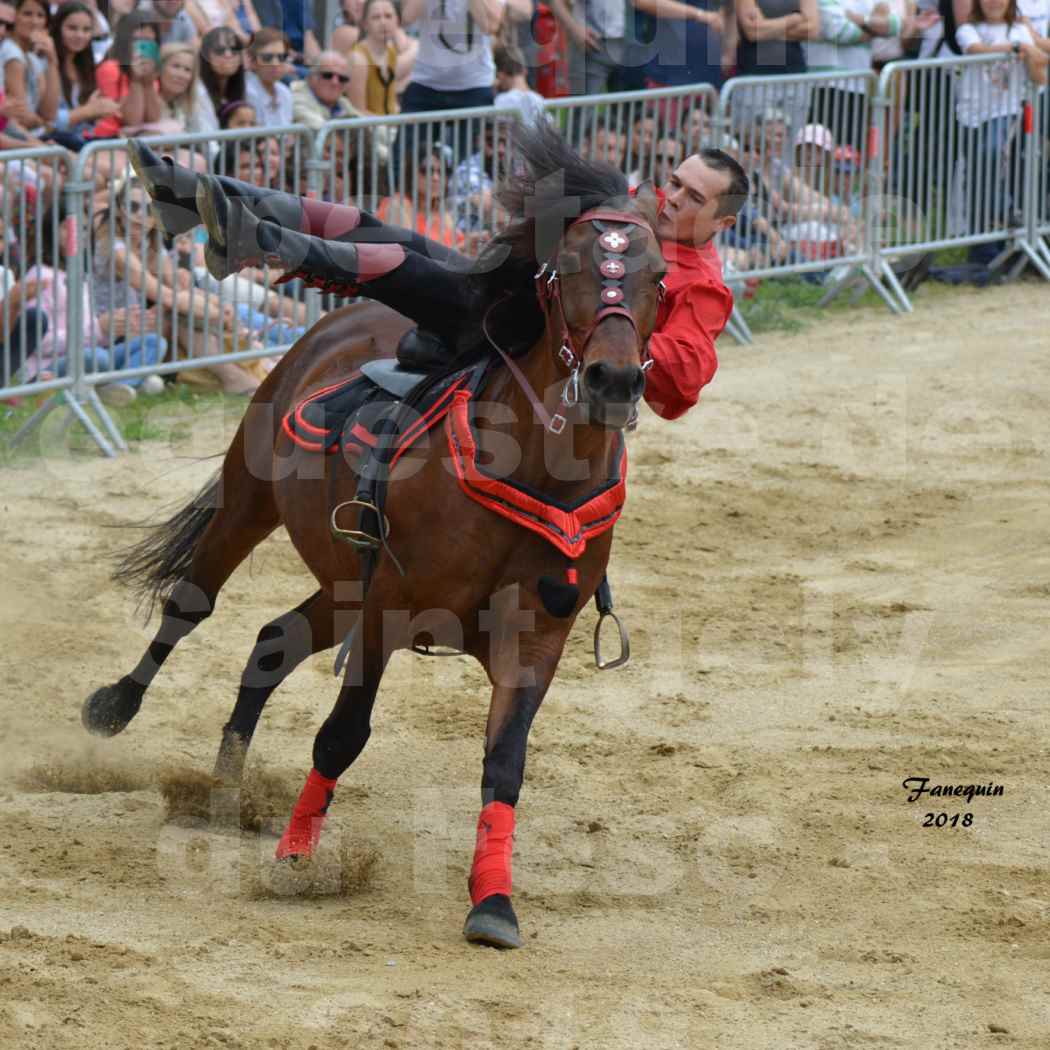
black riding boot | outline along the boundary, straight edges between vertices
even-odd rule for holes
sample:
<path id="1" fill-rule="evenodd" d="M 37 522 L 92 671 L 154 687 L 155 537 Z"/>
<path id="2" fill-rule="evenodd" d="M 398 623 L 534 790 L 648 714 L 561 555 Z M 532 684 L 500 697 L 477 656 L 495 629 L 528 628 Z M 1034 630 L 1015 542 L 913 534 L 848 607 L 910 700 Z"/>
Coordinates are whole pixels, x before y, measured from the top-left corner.
<path id="1" fill-rule="evenodd" d="M 282 227 L 323 236 L 327 239 L 341 239 L 360 227 L 377 228 L 383 225 L 377 218 L 352 206 L 327 204 L 280 191 L 258 186 L 227 176 L 211 176 L 217 179 L 227 196 L 239 198 L 260 218 L 269 219 Z M 197 190 L 203 175 L 175 162 L 171 158 L 161 157 L 140 141 L 129 140 L 127 148 L 132 166 L 153 201 L 154 209 L 164 233 L 177 236 L 202 223 L 196 204 Z"/>
<path id="2" fill-rule="evenodd" d="M 465 274 L 419 253 L 407 252 L 401 244 L 384 241 L 377 243 L 330 240 L 293 230 L 257 216 L 255 210 L 238 197 L 227 198 L 219 180 L 208 175 L 200 178 L 196 205 L 209 233 L 206 256 L 210 272 L 219 279 L 248 266 L 272 265 L 286 271 L 285 278 L 298 277 L 306 284 L 332 294 L 348 296 L 365 295 L 411 318 L 450 347 L 455 346 L 463 326 L 473 314 L 473 287 Z"/>
<path id="3" fill-rule="evenodd" d="M 257 202 L 242 196 L 228 196 L 221 180 L 213 176 L 199 176 L 196 196 L 197 210 L 209 234 L 206 255 L 209 272 L 219 280 L 244 268 L 272 265 L 304 280 L 308 284 L 336 294 L 357 295 L 357 285 L 391 272 L 404 262 L 406 252 L 398 243 L 357 244 L 311 236 L 258 212 L 268 210 L 266 201 Z"/>

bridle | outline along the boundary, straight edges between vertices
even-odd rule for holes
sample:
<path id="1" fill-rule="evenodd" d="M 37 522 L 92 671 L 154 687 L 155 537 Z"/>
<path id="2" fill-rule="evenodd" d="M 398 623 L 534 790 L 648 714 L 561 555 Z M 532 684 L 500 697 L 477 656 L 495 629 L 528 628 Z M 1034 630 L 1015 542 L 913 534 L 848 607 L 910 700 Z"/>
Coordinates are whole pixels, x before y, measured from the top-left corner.
<path id="1" fill-rule="evenodd" d="M 553 331 L 552 318 L 561 326 L 561 343 L 557 355 L 570 371 L 560 400 L 567 407 L 574 407 L 579 401 L 579 376 L 587 347 L 601 322 L 612 316 L 625 317 L 636 335 L 643 373 L 649 369 L 653 362 L 633 314 L 624 304 L 623 283 L 627 270 L 623 257 L 630 244 L 630 235 L 606 224 L 613 223 L 639 227 L 656 237 L 652 227 L 645 219 L 633 214 L 599 207 L 587 211 L 572 222 L 564 233 L 583 223 L 592 223 L 600 235 L 598 241 L 604 256 L 598 268 L 602 278 L 602 288 L 594 318 L 579 345 L 574 341 L 565 312 L 561 291 L 561 276 L 553 261 L 559 249 L 555 249 L 550 260 L 542 264 L 535 277 L 537 295 L 548 329 Z M 559 412 L 552 417 L 532 390 L 525 376 L 508 355 L 494 342 L 483 324 L 486 337 L 499 352 L 532 403 L 537 414 L 552 433 L 560 435 L 568 421 Z M 662 280 L 659 285 L 659 294 L 662 301 L 666 288 Z"/>

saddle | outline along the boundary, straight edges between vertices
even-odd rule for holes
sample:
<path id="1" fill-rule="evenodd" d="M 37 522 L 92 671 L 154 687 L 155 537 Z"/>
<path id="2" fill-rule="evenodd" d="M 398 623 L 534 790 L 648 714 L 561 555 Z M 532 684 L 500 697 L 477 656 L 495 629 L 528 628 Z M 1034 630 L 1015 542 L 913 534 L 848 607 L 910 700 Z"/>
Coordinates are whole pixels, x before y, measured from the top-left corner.
<path id="1" fill-rule="evenodd" d="M 473 433 L 470 403 L 494 363 L 490 358 L 444 375 L 418 396 L 419 385 L 429 378 L 425 372 L 407 370 L 397 359 L 373 359 L 344 379 L 310 394 L 293 407 L 282 420 L 282 428 L 295 444 L 307 451 L 328 454 L 342 452 L 359 480 L 354 498 L 331 506 L 329 527 L 336 538 L 353 546 L 362 557 L 362 584 L 366 593 L 379 550 L 385 551 L 402 576 L 403 569 L 388 544 L 389 524 L 384 512 L 389 477 L 401 456 L 432 428 L 447 418 L 447 435 L 460 486 L 466 496 L 544 538 L 570 560 L 582 554 L 590 537 L 601 533 L 617 519 L 623 504 L 626 469 L 625 448 L 622 437 L 611 476 L 585 497 L 572 505 L 555 504 L 515 483 L 489 475 L 478 463 Z M 602 670 L 622 665 L 630 656 L 626 631 L 612 610 L 612 594 L 605 578 L 594 595 L 600 618 L 594 637 L 595 663 Z M 575 570 L 569 569 L 566 584 L 544 575 L 537 584 L 542 601 L 553 616 L 569 616 L 578 598 Z M 619 632 L 620 657 L 605 661 L 601 655 L 600 628 L 610 618 Z M 336 673 L 340 671 L 353 640 L 353 630 L 345 640 L 336 661 Z M 439 655 L 424 647 L 412 646 L 421 655 Z"/>

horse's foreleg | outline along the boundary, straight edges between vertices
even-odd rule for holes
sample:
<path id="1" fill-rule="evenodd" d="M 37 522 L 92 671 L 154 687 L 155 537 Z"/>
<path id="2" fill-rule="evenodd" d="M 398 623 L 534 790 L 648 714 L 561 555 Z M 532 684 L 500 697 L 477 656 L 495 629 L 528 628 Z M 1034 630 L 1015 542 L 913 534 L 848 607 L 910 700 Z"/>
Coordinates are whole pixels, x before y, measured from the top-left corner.
<path id="1" fill-rule="evenodd" d="M 496 677 L 489 712 L 482 780 L 482 807 L 478 822 L 475 852 L 468 885 L 473 906 L 464 925 L 464 936 L 470 941 L 505 948 L 520 947 L 522 943 L 516 916 L 510 900 L 512 889 L 512 856 L 516 806 L 523 781 L 529 731 L 552 679 L 564 641 L 563 637 L 556 645 L 556 652 L 548 652 L 527 667 Z"/>
<path id="2" fill-rule="evenodd" d="M 335 644 L 336 611 L 328 592 L 319 590 L 293 610 L 275 619 L 262 628 L 241 679 L 237 700 L 229 720 L 225 726 L 215 768 L 215 775 L 231 785 L 240 783 L 247 751 L 263 709 L 271 694 L 298 665 L 309 656 L 330 648 Z"/>
<path id="3" fill-rule="evenodd" d="M 380 681 L 390 654 L 381 636 L 381 611 L 370 610 L 373 615 L 361 614 L 349 659 L 349 666 L 335 706 L 316 736 L 313 751 L 313 767 L 293 811 L 290 821 L 277 848 L 277 858 L 309 857 L 317 845 L 322 825 L 338 779 L 363 751 L 371 732 L 371 715 Z"/>

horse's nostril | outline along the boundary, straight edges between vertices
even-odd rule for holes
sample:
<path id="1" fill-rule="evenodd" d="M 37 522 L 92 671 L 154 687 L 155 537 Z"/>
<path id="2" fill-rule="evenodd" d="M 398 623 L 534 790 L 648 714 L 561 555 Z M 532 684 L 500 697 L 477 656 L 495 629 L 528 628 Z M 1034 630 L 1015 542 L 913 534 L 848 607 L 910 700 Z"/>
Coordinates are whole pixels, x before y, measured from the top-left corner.
<path id="1" fill-rule="evenodd" d="M 608 366 L 601 362 L 596 362 L 587 368 L 584 377 L 587 388 L 592 392 L 599 393 L 603 391 L 609 380 L 611 370 Z"/>
<path id="2" fill-rule="evenodd" d="M 631 389 L 632 399 L 639 399 L 644 391 L 645 383 L 645 372 L 639 367 L 633 369 L 634 374 L 631 383 Z"/>

